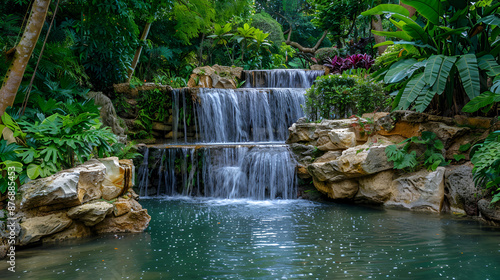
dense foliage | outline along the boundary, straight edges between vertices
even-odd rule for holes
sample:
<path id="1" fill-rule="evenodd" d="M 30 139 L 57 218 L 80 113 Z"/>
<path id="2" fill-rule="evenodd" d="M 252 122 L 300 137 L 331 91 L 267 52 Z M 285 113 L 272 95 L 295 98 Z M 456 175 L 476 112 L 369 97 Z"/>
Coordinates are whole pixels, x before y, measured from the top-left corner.
<path id="1" fill-rule="evenodd" d="M 473 147 L 471 151 L 471 161 L 474 166 L 473 172 L 474 174 L 474 181 L 477 186 L 486 189 L 494 197 L 491 201 L 492 204 L 500 200 L 500 131 L 495 131 L 488 136 L 483 143 L 478 144 Z"/>
<path id="2" fill-rule="evenodd" d="M 365 113 L 383 109 L 386 107 L 386 97 L 381 84 L 369 79 L 354 75 L 329 75 L 320 77 L 316 80 L 315 84 L 306 92 L 306 104 L 304 110 L 309 120 L 314 121 L 325 119 L 345 118 L 355 114 L 360 115 Z"/>
<path id="3" fill-rule="evenodd" d="M 404 49 L 398 53 L 398 59 L 394 60 L 375 74 L 387 84 L 395 84 L 399 91 L 392 108 L 403 109 L 412 108 L 420 112 L 430 109 L 439 114 L 446 115 L 456 115 L 468 101 L 477 97 L 482 93 L 492 92 L 497 94 L 500 87 L 496 86 L 500 72 L 500 67 L 497 62 L 500 51 L 500 42 L 498 38 L 500 31 L 500 19 L 497 15 L 500 5 L 491 1 L 478 1 L 468 6 L 466 1 L 434 1 L 426 0 L 418 1 L 402 0 L 402 2 L 416 8 L 418 15 L 416 19 L 410 18 L 408 10 L 399 5 L 386 4 L 380 5 L 361 14 L 367 16 L 382 14 L 389 14 L 391 22 L 400 30 L 391 32 L 375 31 L 374 34 L 395 38 L 400 40 L 387 41 L 378 45 L 402 45 Z M 494 87 L 485 81 L 492 78 Z"/>
<path id="4" fill-rule="evenodd" d="M 394 164 L 394 169 L 399 169 L 412 172 L 423 166 L 430 170 L 435 171 L 437 167 L 449 164 L 445 159 L 442 152 L 444 148 L 442 141 L 438 139 L 435 133 L 428 131 L 423 131 L 420 137 L 415 136 L 407 139 L 396 145 L 388 145 L 385 150 L 388 160 Z M 417 156 L 417 150 L 414 149 L 410 151 L 412 144 L 420 145 L 425 148 L 424 152 Z"/>

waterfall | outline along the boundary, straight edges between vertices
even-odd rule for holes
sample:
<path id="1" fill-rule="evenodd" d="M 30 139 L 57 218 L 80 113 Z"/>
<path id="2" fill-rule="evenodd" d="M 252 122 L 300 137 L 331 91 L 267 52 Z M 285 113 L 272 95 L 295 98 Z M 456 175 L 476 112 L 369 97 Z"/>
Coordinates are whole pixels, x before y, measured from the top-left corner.
<path id="1" fill-rule="evenodd" d="M 306 90 L 323 71 L 295 70 L 257 70 L 245 71 L 246 83 L 243 89 L 213 89 L 209 88 L 191 89 L 176 89 L 172 91 L 172 100 L 171 118 L 167 124 L 172 126 L 172 132 L 165 136 L 171 143 L 162 147 L 151 147 L 145 150 L 145 158 L 138 171 L 140 195 L 195 196 L 212 197 L 230 199 L 236 198 L 265 199 L 292 199 L 297 197 L 296 164 L 284 142 L 288 136 L 288 128 L 304 115 L 302 107 Z M 148 163 L 151 158 L 156 159 Z"/>
<path id="2" fill-rule="evenodd" d="M 288 128 L 297 120 L 304 115 L 301 105 L 305 103 L 304 95 L 305 89 L 280 89 L 241 89 L 237 90 L 219 89 L 200 89 L 198 96 L 200 103 L 196 105 L 197 119 L 202 142 L 211 143 L 238 142 L 260 142 L 285 141 L 288 135 Z"/>
<path id="3" fill-rule="evenodd" d="M 291 69 L 275 69 L 273 70 L 254 70 L 244 71 L 244 78 L 246 82 L 243 87 L 250 88 L 310 88 L 317 77 L 324 75 L 324 70 L 313 70 Z"/>
<path id="4" fill-rule="evenodd" d="M 215 146 L 200 148 L 192 147 L 178 147 L 160 148 L 155 152 L 162 158 L 155 161 L 160 165 L 151 167 L 158 171 L 154 181 L 158 181 L 156 194 L 169 195 L 199 196 L 232 199 L 236 198 L 265 199 L 272 199 L 276 198 L 287 199 L 296 198 L 296 188 L 295 163 L 288 153 L 287 146 L 283 145 L 259 146 L 225 146 L 221 147 Z"/>

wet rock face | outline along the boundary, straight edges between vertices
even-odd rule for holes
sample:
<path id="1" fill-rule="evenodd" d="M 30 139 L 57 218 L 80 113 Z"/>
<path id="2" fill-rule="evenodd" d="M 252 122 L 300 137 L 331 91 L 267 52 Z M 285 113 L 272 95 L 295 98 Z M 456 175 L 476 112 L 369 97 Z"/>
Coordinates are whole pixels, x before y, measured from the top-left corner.
<path id="1" fill-rule="evenodd" d="M 58 213 L 45 216 L 35 217 L 24 220 L 20 225 L 21 229 L 20 235 L 18 237 L 18 241 L 19 245 L 27 245 L 27 244 L 39 241 L 42 237 L 50 235 L 61 231 L 65 229 L 71 225 L 72 221 L 66 214 L 62 213 Z"/>
<path id="2" fill-rule="evenodd" d="M 478 190 L 475 186 L 473 179 L 472 172 L 473 166 L 469 163 L 464 165 L 448 167 L 445 173 L 445 197 L 451 212 L 463 213 L 472 216 L 478 216 Z"/>

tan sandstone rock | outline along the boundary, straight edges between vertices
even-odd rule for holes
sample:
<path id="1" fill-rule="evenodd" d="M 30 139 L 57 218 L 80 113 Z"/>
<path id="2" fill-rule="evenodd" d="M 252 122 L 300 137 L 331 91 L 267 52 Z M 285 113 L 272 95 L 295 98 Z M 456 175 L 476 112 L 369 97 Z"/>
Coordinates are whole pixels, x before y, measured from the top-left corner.
<path id="1" fill-rule="evenodd" d="M 394 187 L 394 194 L 390 200 L 384 204 L 388 206 L 395 206 L 414 210 L 423 211 L 440 212 L 443 204 L 444 192 L 444 179 L 445 167 L 439 167 L 434 171 L 420 170 L 420 171 L 408 174 L 404 174 L 397 179 L 393 181 Z"/>
<path id="2" fill-rule="evenodd" d="M 24 245 L 38 241 L 42 238 L 53 234 L 62 231 L 67 228 L 72 224 L 72 220 L 64 213 L 58 213 L 45 216 L 35 217 L 24 220 L 20 225 L 22 229 L 18 238 L 20 245 Z"/>
<path id="3" fill-rule="evenodd" d="M 346 180 L 334 182 L 328 181 L 318 181 L 313 178 L 313 183 L 316 188 L 321 192 L 328 195 L 329 198 L 334 199 L 349 199 L 354 197 L 358 191 L 358 182 L 355 180 Z"/>
<path id="4" fill-rule="evenodd" d="M 78 220 L 82 222 L 87 226 L 93 226 L 100 222 L 104 219 L 106 215 L 110 214 L 113 210 L 113 204 L 103 201 L 93 201 L 95 202 L 90 202 L 82 205 L 71 208 L 67 213 L 70 218 L 74 220 Z"/>
<path id="5" fill-rule="evenodd" d="M 359 187 L 358 193 L 356 195 L 355 200 L 358 202 L 372 204 L 382 204 L 387 201 L 391 198 L 394 192 L 393 178 L 395 172 L 392 170 L 388 170 L 370 176 L 362 177 L 358 179 Z"/>
<path id="6" fill-rule="evenodd" d="M 100 233 L 130 232 L 140 232 L 144 231 L 147 227 L 151 218 L 148 214 L 146 209 L 142 209 L 137 211 L 133 210 L 125 214 L 118 217 L 111 215 L 107 217 L 101 222 L 97 224 L 94 228 L 95 232 Z"/>

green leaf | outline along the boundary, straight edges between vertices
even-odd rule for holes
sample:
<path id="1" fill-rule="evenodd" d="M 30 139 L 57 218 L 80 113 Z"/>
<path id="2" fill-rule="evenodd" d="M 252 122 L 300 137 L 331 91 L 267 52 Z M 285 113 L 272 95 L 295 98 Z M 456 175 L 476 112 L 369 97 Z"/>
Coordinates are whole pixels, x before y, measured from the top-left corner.
<path id="1" fill-rule="evenodd" d="M 469 101 L 462 109 L 463 112 L 472 113 L 477 111 L 484 107 L 491 105 L 496 102 L 500 102 L 500 93 L 495 93 L 488 91 L 486 91 Z"/>
<path id="2" fill-rule="evenodd" d="M 425 110 L 432 101 L 432 100 L 436 94 L 436 92 L 434 91 L 424 89 L 419 95 L 416 100 L 415 103 L 415 108 L 414 106 L 415 111 L 420 112 L 424 112 Z"/>
<path id="3" fill-rule="evenodd" d="M 402 21 L 406 23 L 403 27 L 403 31 L 406 31 L 410 36 L 416 40 L 420 40 L 424 43 L 426 44 L 428 40 L 428 35 L 423 28 L 410 18 L 397 14 L 396 14 L 391 15 L 391 16 Z"/>
<path id="4" fill-rule="evenodd" d="M 478 59 L 478 65 L 480 69 L 487 71 L 487 75 L 494 77 L 498 75 L 500 75 L 500 66 L 492 55 L 488 54 L 488 55 L 483 56 Z"/>
<path id="5" fill-rule="evenodd" d="M 437 27 L 446 31 L 442 33 L 435 36 L 434 37 L 435 40 L 447 39 L 449 36 L 454 35 L 461 35 L 469 29 L 471 28 L 469 27 L 463 27 L 455 29 L 454 29 L 444 26 Z"/>
<path id="6" fill-rule="evenodd" d="M 27 174 L 30 179 L 35 179 L 40 176 L 41 172 L 42 169 L 40 165 L 34 164 L 32 163 L 28 165 L 27 170 Z"/>
<path id="7" fill-rule="evenodd" d="M 436 75 L 436 82 L 433 87 L 433 91 L 435 91 L 439 95 L 443 93 L 446 87 L 447 81 L 450 74 L 452 68 L 455 63 L 457 58 L 454 56 L 444 56 L 444 58 L 440 67 L 437 72 L 435 72 L 431 73 Z"/>
<path id="8" fill-rule="evenodd" d="M 432 0 L 401 0 L 401 2 L 407 5 L 414 7 L 417 11 L 420 14 L 432 23 L 438 26 L 439 22 L 439 18 L 443 15 L 443 8 L 440 1 Z"/>
<path id="9" fill-rule="evenodd" d="M 468 144 L 460 145 L 459 150 L 461 152 L 465 152 L 473 145 L 470 143 L 466 143 Z"/>
<path id="10" fill-rule="evenodd" d="M 59 157 L 59 151 L 54 145 L 50 145 L 41 151 L 40 153 L 41 157 L 44 153 L 45 154 L 44 161 L 51 161 L 55 164 L 57 161 Z"/>
<path id="11" fill-rule="evenodd" d="M 385 37 L 392 37 L 401 39 L 407 41 L 411 41 L 413 38 L 403 31 L 397 31 L 393 32 L 381 31 L 372 30 L 372 32 L 373 34 Z"/>
<path id="12" fill-rule="evenodd" d="M 371 9 L 361 13 L 362 16 L 366 16 L 377 15 L 388 13 L 393 13 L 400 14 L 407 17 L 409 16 L 409 12 L 407 9 L 400 5 L 394 4 L 381 4 Z"/>
<path id="13" fill-rule="evenodd" d="M 437 81 L 438 73 L 441 67 L 443 60 L 443 55 L 433 55 L 428 58 L 428 62 L 424 74 L 425 72 L 425 76 L 426 82 L 430 85 L 428 86 L 433 86 L 436 82 Z"/>
<path id="14" fill-rule="evenodd" d="M 419 73 L 409 81 L 405 88 L 399 104 L 399 107 L 403 110 L 404 110 L 408 109 L 411 104 L 419 95 L 422 91 L 423 89 L 426 85 L 424 73 Z"/>
<path id="15" fill-rule="evenodd" d="M 391 66 L 384 78 L 384 82 L 387 83 L 396 83 L 402 80 L 406 77 L 407 77 L 407 70 L 409 70 L 413 65 L 417 63 L 416 59 L 411 58 L 411 59 L 402 60 L 395 63 Z"/>
<path id="16" fill-rule="evenodd" d="M 500 25 L 500 17 L 495 14 L 494 14 L 482 18 L 477 21 L 477 23 L 484 23 L 489 25 L 493 25 L 497 26 Z"/>
<path id="17" fill-rule="evenodd" d="M 455 161 L 459 161 L 466 158 L 465 155 L 461 154 L 454 154 L 453 156 L 455 160 Z"/>
<path id="18" fill-rule="evenodd" d="M 479 96 L 480 90 L 480 82 L 478 66 L 476 56 L 473 54 L 467 54 L 459 57 L 458 61 L 456 63 L 463 86 L 466 92 L 470 99 L 472 99 Z"/>

